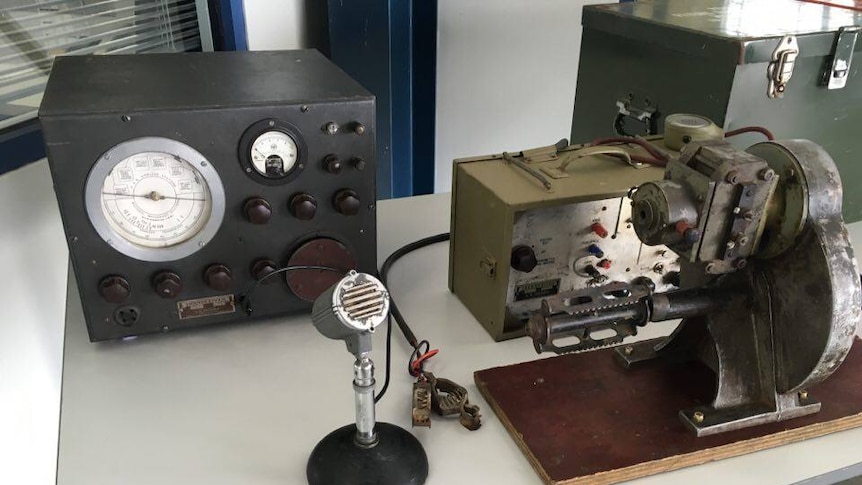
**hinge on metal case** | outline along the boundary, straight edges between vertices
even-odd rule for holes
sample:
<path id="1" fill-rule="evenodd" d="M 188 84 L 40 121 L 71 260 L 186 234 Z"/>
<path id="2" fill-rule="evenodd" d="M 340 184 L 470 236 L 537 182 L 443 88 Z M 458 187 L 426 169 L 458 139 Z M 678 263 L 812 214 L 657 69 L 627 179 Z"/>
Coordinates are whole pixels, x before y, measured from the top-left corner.
<path id="1" fill-rule="evenodd" d="M 852 59 L 858 34 L 860 30 L 860 26 L 847 26 L 839 29 L 835 44 L 833 58 L 827 69 L 824 73 L 823 82 L 829 89 L 841 89 L 845 87 L 847 79 L 849 76 Z"/>
<path id="2" fill-rule="evenodd" d="M 792 75 L 794 67 L 795 61 L 799 53 L 799 49 L 796 37 L 792 35 L 786 35 L 781 40 L 779 44 L 773 52 L 771 61 L 767 67 L 767 75 L 769 80 L 768 95 L 771 98 L 781 98 L 786 90 L 786 86 Z"/>

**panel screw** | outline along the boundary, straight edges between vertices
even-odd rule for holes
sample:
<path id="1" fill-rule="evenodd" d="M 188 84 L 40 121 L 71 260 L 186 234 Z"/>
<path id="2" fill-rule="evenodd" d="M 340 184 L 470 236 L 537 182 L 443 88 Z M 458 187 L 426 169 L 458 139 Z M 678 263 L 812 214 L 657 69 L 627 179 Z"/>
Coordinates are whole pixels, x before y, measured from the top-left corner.
<path id="1" fill-rule="evenodd" d="M 705 417 L 703 413 L 699 411 L 697 411 L 693 413 L 692 417 L 695 423 L 701 423 L 703 422 Z"/>
<path id="2" fill-rule="evenodd" d="M 726 182 L 733 184 L 737 183 L 738 181 L 738 172 L 734 170 L 730 170 L 726 175 L 725 178 Z"/>
<path id="3" fill-rule="evenodd" d="M 300 111 L 303 113 L 307 113 L 309 111 L 309 107 L 307 105 L 303 105 L 300 107 Z"/>
<path id="4" fill-rule="evenodd" d="M 129 122 L 131 121 L 131 117 L 128 115 L 122 115 L 121 120 L 124 122 Z"/>
<path id="5" fill-rule="evenodd" d="M 775 172 L 771 169 L 767 168 L 760 171 L 758 175 L 761 179 L 765 181 L 769 181 L 773 179 Z"/>
<path id="6" fill-rule="evenodd" d="M 808 394 L 807 390 L 802 390 L 798 392 L 799 399 L 804 400 L 808 399 Z"/>
<path id="7" fill-rule="evenodd" d="M 326 123 L 323 127 L 323 131 L 328 134 L 331 135 L 335 135 L 339 130 L 339 125 L 336 123 L 331 121 Z"/>

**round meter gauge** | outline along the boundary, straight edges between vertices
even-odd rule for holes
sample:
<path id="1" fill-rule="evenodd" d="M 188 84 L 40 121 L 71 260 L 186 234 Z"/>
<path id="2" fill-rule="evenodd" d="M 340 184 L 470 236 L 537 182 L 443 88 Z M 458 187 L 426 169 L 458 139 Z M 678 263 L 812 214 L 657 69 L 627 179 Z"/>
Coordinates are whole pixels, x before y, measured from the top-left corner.
<path id="1" fill-rule="evenodd" d="M 171 261 L 188 256 L 207 244 L 221 225 L 225 206 L 224 190 L 218 174 L 204 156 L 187 145 L 172 139 L 151 137 L 133 140 L 119 144 L 104 154 L 95 164 L 88 177 L 85 196 L 88 215 L 96 231 L 105 241 L 123 254 L 143 261 Z"/>
<path id="2" fill-rule="evenodd" d="M 245 172 L 254 179 L 264 184 L 271 185 L 286 183 L 294 178 L 304 167 L 304 159 L 306 152 L 306 148 L 298 129 L 290 124 L 276 119 L 265 119 L 251 125 L 241 137 L 239 147 L 239 158 Z"/>
<path id="3" fill-rule="evenodd" d="M 295 140 L 288 134 L 281 131 L 273 130 L 262 133 L 253 140 L 251 146 L 251 157 L 252 167 L 260 174 L 269 178 L 279 178 L 283 177 L 292 170 L 297 161 L 298 150 Z"/>

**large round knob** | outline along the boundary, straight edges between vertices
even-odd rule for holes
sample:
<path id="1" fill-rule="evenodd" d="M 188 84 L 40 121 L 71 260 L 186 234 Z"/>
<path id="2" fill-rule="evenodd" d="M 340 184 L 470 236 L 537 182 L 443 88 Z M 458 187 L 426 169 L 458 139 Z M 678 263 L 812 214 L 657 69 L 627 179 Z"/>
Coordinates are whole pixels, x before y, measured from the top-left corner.
<path id="1" fill-rule="evenodd" d="M 512 250 L 510 263 L 512 268 L 518 271 L 529 273 L 537 266 L 538 262 L 535 254 L 533 250 L 530 246 L 520 245 L 513 248 Z"/>
<path id="2" fill-rule="evenodd" d="M 343 164 L 337 155 L 332 154 L 325 156 L 323 163 L 324 169 L 328 172 L 333 174 L 337 174 L 341 172 L 343 168 Z"/>
<path id="3" fill-rule="evenodd" d="M 312 195 L 304 193 L 293 195 L 289 202 L 289 210 L 295 217 L 301 220 L 310 220 L 315 217 L 317 209 L 317 203 L 315 199 Z"/>
<path id="4" fill-rule="evenodd" d="M 268 223 L 272 215 L 272 209 L 269 203 L 265 199 L 258 197 L 255 197 L 248 199 L 244 205 L 244 212 L 248 220 L 254 224 L 258 224 L 260 225 Z"/>
<path id="5" fill-rule="evenodd" d="M 276 271 L 277 269 L 276 263 L 272 260 L 263 258 L 255 261 L 252 265 L 250 269 L 252 277 L 256 280 L 261 281 L 261 284 L 270 284 L 276 282 L 276 277 L 266 277 L 270 274 Z"/>
<path id="6" fill-rule="evenodd" d="M 232 275 L 230 269 L 224 265 L 220 264 L 213 264 L 206 268 L 204 274 L 204 278 L 207 285 L 214 290 L 219 291 L 226 291 L 231 287 L 232 279 Z"/>
<path id="7" fill-rule="evenodd" d="M 175 273 L 168 271 L 163 271 L 156 274 L 153 278 L 153 284 L 155 292 L 160 296 L 164 298 L 176 298 L 182 290 L 183 285 L 180 276 Z"/>
<path id="8" fill-rule="evenodd" d="M 337 211 L 342 214 L 351 216 L 358 214 L 360 208 L 361 202 L 357 193 L 350 189 L 343 189 L 336 193 L 333 199 L 333 203 Z"/>
<path id="9" fill-rule="evenodd" d="M 126 279 L 120 276 L 112 275 L 102 279 L 99 284 L 99 291 L 102 297 L 107 301 L 111 303 L 121 303 L 129 297 L 130 293 L 130 285 Z"/>

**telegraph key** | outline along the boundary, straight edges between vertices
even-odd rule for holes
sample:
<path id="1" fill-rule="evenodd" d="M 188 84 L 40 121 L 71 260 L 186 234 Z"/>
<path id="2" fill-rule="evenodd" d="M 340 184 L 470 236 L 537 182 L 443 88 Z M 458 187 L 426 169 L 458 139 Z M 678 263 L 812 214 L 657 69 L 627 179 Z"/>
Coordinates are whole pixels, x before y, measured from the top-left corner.
<path id="1" fill-rule="evenodd" d="M 316 51 L 285 51 L 61 57 L 56 60 L 39 110 L 49 162 L 91 341 L 249 319 L 239 301 L 246 290 L 254 286 L 254 317 L 268 317 L 309 310 L 314 300 L 350 270 L 376 271 L 374 97 Z"/>

